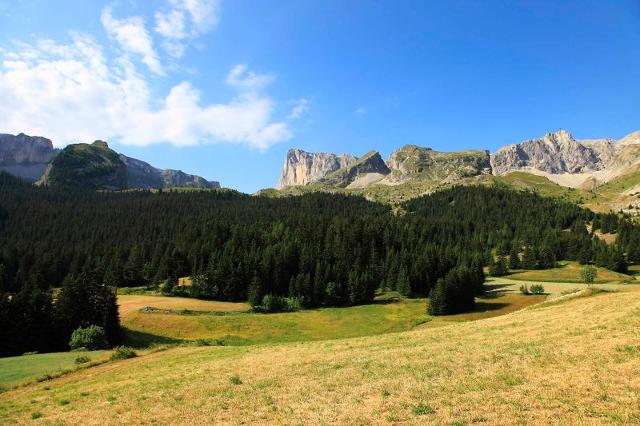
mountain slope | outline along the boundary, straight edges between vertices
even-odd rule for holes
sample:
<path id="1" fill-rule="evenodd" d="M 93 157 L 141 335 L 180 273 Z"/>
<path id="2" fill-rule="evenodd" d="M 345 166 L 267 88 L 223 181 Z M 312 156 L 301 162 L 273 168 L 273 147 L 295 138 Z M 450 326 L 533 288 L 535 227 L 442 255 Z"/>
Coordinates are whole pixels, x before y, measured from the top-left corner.
<path id="1" fill-rule="evenodd" d="M 381 179 L 391 172 L 377 151 L 370 151 L 352 163 L 335 171 L 320 179 L 317 183 L 318 185 L 339 188 L 354 188 L 367 186 L 376 181 Z"/>
<path id="2" fill-rule="evenodd" d="M 40 413 L 43 422 L 75 424 L 136 423 L 232 423 L 241 420 L 246 423 L 316 424 L 326 422 L 345 424 L 393 423 L 428 424 L 522 424 L 631 424 L 640 422 L 640 357 L 636 330 L 640 327 L 640 292 L 632 285 L 629 291 L 578 298 L 537 306 L 500 317 L 431 327 L 428 323 L 413 331 L 350 339 L 289 344 L 235 347 L 185 347 L 166 350 L 77 372 L 61 378 L 5 392 L 0 400 L 0 420 L 4 423 L 28 423 L 33 412 Z M 96 407 L 104 407 L 100 416 L 95 416 Z"/>
<path id="3" fill-rule="evenodd" d="M 127 188 L 149 189 L 156 188 L 185 187 L 189 188 L 210 189 L 216 189 L 221 187 L 218 181 L 208 181 L 199 176 L 185 173 L 180 170 L 166 169 L 158 169 L 143 161 L 139 160 L 120 154 L 118 155 L 127 168 Z"/>

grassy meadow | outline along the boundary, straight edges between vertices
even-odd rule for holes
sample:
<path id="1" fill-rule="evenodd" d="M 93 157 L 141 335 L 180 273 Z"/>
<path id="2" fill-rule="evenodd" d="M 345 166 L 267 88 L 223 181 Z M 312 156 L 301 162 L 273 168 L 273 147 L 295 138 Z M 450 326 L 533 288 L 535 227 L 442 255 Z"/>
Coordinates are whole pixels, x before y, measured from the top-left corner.
<path id="1" fill-rule="evenodd" d="M 0 389 L 4 389 L 19 385 L 32 380 L 43 379 L 47 376 L 54 376 L 59 375 L 67 371 L 74 370 L 84 365 L 82 364 L 76 364 L 75 361 L 78 357 L 84 356 L 89 358 L 91 362 L 100 362 L 107 358 L 107 351 L 83 351 L 81 352 L 70 352 L 39 354 L 33 354 L 11 357 L 0 358 Z"/>
<path id="2" fill-rule="evenodd" d="M 439 327 L 422 327 L 409 331 L 363 337 L 272 345 L 217 347 L 177 347 L 132 359 L 105 364 L 50 381 L 4 392 L 0 401 L 0 423 L 26 423 L 33 421 L 44 424 L 139 424 L 254 423 L 306 424 L 310 423 L 385 424 L 404 422 L 411 424 L 627 424 L 640 422 L 640 294 L 638 286 L 628 286 L 628 290 L 566 300 L 476 321 L 442 323 Z"/>
<path id="3" fill-rule="evenodd" d="M 507 276 L 512 280 L 527 281 L 553 282 L 572 283 L 582 283 L 583 281 L 581 274 L 583 266 L 575 262 L 564 261 L 559 263 L 559 267 L 542 270 L 528 270 L 519 272 L 517 271 Z M 632 276 L 615 272 L 601 267 L 597 267 L 597 276 L 595 280 L 596 283 L 628 282 L 635 280 Z"/>

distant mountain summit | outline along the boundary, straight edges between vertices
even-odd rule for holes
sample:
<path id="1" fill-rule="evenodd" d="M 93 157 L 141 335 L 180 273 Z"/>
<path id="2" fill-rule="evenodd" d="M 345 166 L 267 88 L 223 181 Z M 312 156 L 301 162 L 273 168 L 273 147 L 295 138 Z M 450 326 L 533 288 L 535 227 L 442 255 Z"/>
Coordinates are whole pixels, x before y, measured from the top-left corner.
<path id="1" fill-rule="evenodd" d="M 568 194 L 578 200 L 595 197 L 586 191 L 601 187 L 603 196 L 599 203 L 618 210 L 632 206 L 640 210 L 640 189 L 640 130 L 619 140 L 601 139 L 577 140 L 566 130 L 559 130 L 540 137 L 505 146 L 492 155 L 486 150 L 466 150 L 454 152 L 441 152 L 415 145 L 404 145 L 393 152 L 385 163 L 376 150 L 360 158 L 347 154 L 311 153 L 297 149 L 289 149 L 277 188 L 284 194 L 298 194 L 311 191 L 344 191 L 359 194 L 371 199 L 394 204 L 453 185 L 502 183 L 522 189 L 538 191 L 543 187 L 548 193 L 565 194 L 559 187 L 576 188 L 585 191 Z M 260 193 L 277 195 L 279 193 L 266 191 Z M 617 183 L 621 178 L 625 182 Z"/>
<path id="2" fill-rule="evenodd" d="M 560 185 L 572 187 L 592 187 L 609 181 L 630 171 L 630 167 L 640 164 L 640 132 L 635 132 L 620 140 L 602 139 L 576 140 L 567 130 L 560 130 L 536 139 L 527 140 L 520 143 L 505 146 L 492 155 L 491 162 L 494 174 L 501 175 L 516 171 L 522 171 L 544 176 Z"/>
<path id="3" fill-rule="evenodd" d="M 179 170 L 165 169 L 158 169 L 143 161 L 114 152 L 105 141 L 96 141 L 91 144 L 82 143 L 69 145 L 61 150 L 54 149 L 51 141 L 45 138 L 29 136 L 22 133 L 18 135 L 0 134 L 0 171 L 4 171 L 28 181 L 50 186 L 60 186 L 102 189 L 157 189 L 173 187 L 182 187 L 208 189 L 220 188 L 219 182 L 207 180 L 199 176 L 187 174 Z"/>

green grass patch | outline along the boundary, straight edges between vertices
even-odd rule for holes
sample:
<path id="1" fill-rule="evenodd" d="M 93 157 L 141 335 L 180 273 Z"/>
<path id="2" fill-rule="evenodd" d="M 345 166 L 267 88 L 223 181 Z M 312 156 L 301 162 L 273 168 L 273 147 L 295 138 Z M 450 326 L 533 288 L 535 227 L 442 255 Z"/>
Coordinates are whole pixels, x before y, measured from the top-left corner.
<path id="1" fill-rule="evenodd" d="M 375 304 L 343 308 L 325 308 L 286 313 L 266 314 L 239 312 L 227 315 L 218 315 L 207 312 L 200 313 L 193 311 L 186 315 L 168 311 L 137 312 L 128 316 L 123 322 L 128 334 L 128 342 L 137 343 L 135 347 L 142 347 L 144 343 L 175 343 L 186 340 L 205 339 L 200 341 L 215 342 L 216 345 L 241 345 L 330 339 L 380 334 L 408 330 L 431 319 L 426 314 L 426 299 L 399 299 L 397 295 L 385 295 Z"/>
<path id="2" fill-rule="evenodd" d="M 0 358 L 0 386 L 4 388 L 8 388 L 19 385 L 23 383 L 40 379 L 44 379 L 48 376 L 53 377 L 64 371 L 77 368 L 76 360 L 80 355 L 96 360 L 108 351 L 92 351 L 90 352 L 71 352 L 38 354 L 34 354 L 12 357 Z"/>
<path id="3" fill-rule="evenodd" d="M 583 266 L 575 262 L 561 262 L 559 267 L 550 269 L 540 270 L 531 270 L 515 273 L 508 276 L 509 279 L 524 281 L 557 282 L 560 283 L 582 283 L 583 281 L 581 274 Z M 598 267 L 597 272 L 596 283 L 624 282 L 633 280 L 632 276 L 615 272 L 604 268 Z"/>

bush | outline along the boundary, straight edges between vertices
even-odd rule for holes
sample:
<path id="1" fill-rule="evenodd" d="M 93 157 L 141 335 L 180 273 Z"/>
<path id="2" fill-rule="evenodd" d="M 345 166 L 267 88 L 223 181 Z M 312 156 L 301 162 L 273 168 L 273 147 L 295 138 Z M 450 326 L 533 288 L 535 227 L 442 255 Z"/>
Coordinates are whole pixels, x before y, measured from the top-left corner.
<path id="1" fill-rule="evenodd" d="M 96 325 L 92 325 L 85 328 L 80 327 L 73 331 L 69 345 L 72 350 L 83 348 L 90 350 L 95 350 L 107 348 L 107 341 L 104 328 Z"/>
<path id="2" fill-rule="evenodd" d="M 291 312 L 299 310 L 301 305 L 301 299 L 297 297 L 288 298 L 271 294 L 267 294 L 263 298 L 261 306 L 254 307 L 255 311 L 267 313 L 286 312 Z"/>
<path id="3" fill-rule="evenodd" d="M 75 364 L 82 364 L 90 362 L 91 360 L 89 357 L 85 356 L 79 356 L 74 360 Z"/>
<path id="4" fill-rule="evenodd" d="M 110 360 L 114 361 L 115 360 L 122 360 L 137 357 L 137 353 L 131 348 L 124 346 L 119 346 L 115 348 L 114 348 L 113 352 L 111 355 Z"/>
<path id="5" fill-rule="evenodd" d="M 238 385 L 242 384 L 242 381 L 238 375 L 233 375 L 235 376 L 230 377 L 230 382 L 235 385 Z"/>
<path id="6" fill-rule="evenodd" d="M 519 289 L 521 293 L 525 295 L 529 295 L 530 293 L 528 286 L 526 284 L 522 284 Z"/>
<path id="7" fill-rule="evenodd" d="M 540 284 L 533 284 L 532 286 L 531 284 L 530 290 L 532 294 L 543 294 L 544 292 L 544 287 Z"/>

